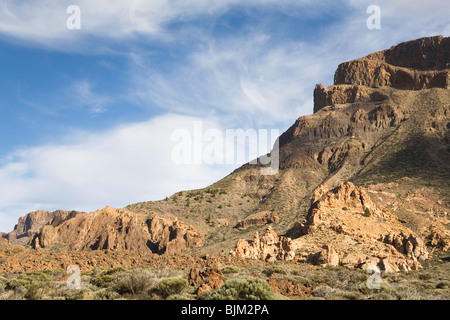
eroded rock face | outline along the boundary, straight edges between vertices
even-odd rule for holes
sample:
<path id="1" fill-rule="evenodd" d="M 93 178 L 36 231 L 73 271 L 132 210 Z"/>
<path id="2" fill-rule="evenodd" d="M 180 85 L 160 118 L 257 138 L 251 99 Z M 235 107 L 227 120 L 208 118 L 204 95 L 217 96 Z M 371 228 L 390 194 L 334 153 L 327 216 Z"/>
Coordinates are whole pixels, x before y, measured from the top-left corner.
<path id="1" fill-rule="evenodd" d="M 308 257 L 308 261 L 313 264 L 315 265 L 324 266 L 333 266 L 335 267 L 340 265 L 340 261 L 342 257 L 339 254 L 331 243 L 330 244 L 324 245 L 321 251 L 318 252 L 309 256 Z"/>
<path id="2" fill-rule="evenodd" d="M 187 225 L 175 218 L 166 218 L 155 214 L 146 221 L 135 213 L 124 209 L 116 209 L 108 207 L 92 213 L 81 214 L 55 225 L 46 225 L 36 234 L 31 243 L 34 248 L 43 248 L 57 244 L 66 245 L 69 249 L 82 251 L 93 250 L 125 250 L 145 253 L 170 254 L 181 252 L 186 249 L 202 245 L 204 241 L 203 235 L 191 226 Z"/>
<path id="3" fill-rule="evenodd" d="M 288 238 L 289 237 L 278 236 L 274 230 L 269 226 L 267 229 L 265 234 L 260 238 L 259 234 L 257 231 L 254 236 L 253 241 L 249 242 L 243 239 L 239 239 L 235 249 L 231 253 L 232 255 L 242 259 L 246 258 L 264 260 L 264 261 L 273 262 L 277 260 L 284 260 L 286 261 L 293 260 L 295 256 L 295 252 L 292 243 L 292 239 Z"/>
<path id="4" fill-rule="evenodd" d="M 406 90 L 418 90 L 434 88 L 438 88 L 449 89 L 449 84 L 450 70 L 434 71 L 419 71 L 408 68 L 394 66 L 382 61 L 376 61 L 372 60 L 368 57 L 362 59 L 356 60 L 339 65 L 335 75 L 335 84 L 342 84 L 361 85 L 369 87 L 389 87 Z"/>
<path id="5" fill-rule="evenodd" d="M 447 231 L 442 228 L 431 227 L 427 236 L 426 239 L 428 242 L 429 246 L 436 248 L 443 251 L 447 251 L 450 250 L 450 232 Z"/>
<path id="6" fill-rule="evenodd" d="M 10 241 L 11 243 L 20 244 L 27 244 L 32 238 L 40 229 L 46 225 L 53 225 L 57 224 L 61 221 L 74 217 L 82 212 L 70 211 L 57 210 L 52 212 L 48 211 L 39 210 L 28 213 L 24 216 L 19 218 L 18 222 L 13 231 L 7 234 L 6 236 Z"/>
<path id="7" fill-rule="evenodd" d="M 159 254 L 168 254 L 179 253 L 186 249 L 200 246 L 204 244 L 204 236 L 197 230 L 193 227 L 185 224 L 176 218 L 172 219 L 167 219 L 155 214 L 147 221 L 148 229 L 153 249 L 152 251 Z"/>
<path id="8" fill-rule="evenodd" d="M 413 259 L 417 259 L 424 260 L 428 259 L 429 255 L 428 251 L 423 241 L 418 237 L 412 234 L 406 234 L 402 233 L 398 234 L 390 233 L 384 237 L 383 241 L 388 244 L 392 245 L 400 252 L 404 254 L 408 257 Z"/>
<path id="9" fill-rule="evenodd" d="M 437 36 L 421 38 L 416 40 L 404 42 L 394 46 L 389 49 L 372 54 L 368 56 L 371 59 L 384 61 L 392 65 L 424 71 L 425 70 L 441 70 L 450 68 L 450 37 Z"/>
<path id="10" fill-rule="evenodd" d="M 305 225 L 305 233 L 311 232 L 318 228 L 320 224 L 327 221 L 327 213 L 328 209 L 333 208 L 339 209 L 344 208 L 352 208 L 352 210 L 356 210 L 362 214 L 365 214 L 366 209 L 375 214 L 380 214 L 380 210 L 378 210 L 364 189 L 358 188 L 351 182 L 342 183 L 337 187 L 330 191 L 326 185 L 321 185 L 314 191 L 312 199 L 312 204 L 307 215 Z"/>
<path id="11" fill-rule="evenodd" d="M 331 173 L 339 169 L 343 166 L 345 161 L 354 161 L 359 159 L 360 155 L 365 149 L 365 145 L 358 140 L 349 140 L 351 141 L 346 141 L 337 146 L 331 147 L 327 146 L 319 153 L 317 159 L 320 164 L 326 164 Z"/>
<path id="12" fill-rule="evenodd" d="M 197 290 L 197 294 L 200 295 L 203 291 L 220 288 L 224 284 L 223 277 L 223 273 L 217 268 L 207 267 L 203 269 L 195 268 L 191 268 L 189 273 L 188 278 L 189 285 L 194 286 Z"/>
<path id="13" fill-rule="evenodd" d="M 242 229 L 249 228 L 247 227 L 254 226 L 260 226 L 280 221 L 279 220 L 278 214 L 272 211 L 262 211 L 251 215 L 240 221 L 235 225 L 235 228 Z"/>
<path id="14" fill-rule="evenodd" d="M 335 85 L 327 88 L 321 84 L 317 84 L 314 90 L 314 113 L 326 106 L 332 106 L 338 104 L 343 104 L 361 102 L 379 102 L 388 99 L 388 96 L 379 92 L 360 85 Z"/>
<path id="15" fill-rule="evenodd" d="M 450 89 L 450 38 L 445 38 L 441 36 L 436 36 L 402 43 L 389 49 L 377 52 L 362 58 L 340 64 L 335 72 L 334 85 L 327 88 L 318 83 L 314 91 L 314 113 L 327 106 L 332 106 L 336 104 L 341 104 L 361 102 L 376 102 L 385 100 L 389 97 L 380 91 L 372 89 L 386 87 L 405 90 L 419 90 L 435 88 Z"/>
<path id="16" fill-rule="evenodd" d="M 423 240 L 416 234 L 401 224 L 401 220 L 386 210 L 382 210 L 374 203 L 365 189 L 357 187 L 348 181 L 331 190 L 325 185 L 320 186 L 313 192 L 312 203 L 305 221 L 301 224 L 296 224 L 293 229 L 298 229 L 300 236 L 293 240 L 293 246 L 297 246 L 302 253 L 299 259 L 316 265 L 327 266 L 336 266 L 341 265 L 352 268 L 359 268 L 366 269 L 377 265 L 382 271 L 389 272 L 415 270 L 422 267 L 419 261 L 429 259 L 429 252 Z"/>
<path id="17" fill-rule="evenodd" d="M 441 88 L 448 89 L 449 85 L 450 53 L 450 38 L 445 38 L 441 36 L 424 38 L 402 43 L 385 50 L 371 54 L 364 58 L 340 64 L 335 74 L 335 84 L 357 84 L 372 87 L 389 86 L 394 88 L 412 90 L 418 90 L 430 88 Z"/>

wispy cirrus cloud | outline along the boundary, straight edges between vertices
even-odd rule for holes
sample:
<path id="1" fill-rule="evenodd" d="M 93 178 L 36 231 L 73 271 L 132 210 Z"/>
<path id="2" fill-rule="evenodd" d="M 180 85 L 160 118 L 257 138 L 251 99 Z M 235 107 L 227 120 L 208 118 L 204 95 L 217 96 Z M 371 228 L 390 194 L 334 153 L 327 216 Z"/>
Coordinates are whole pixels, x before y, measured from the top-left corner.
<path id="1" fill-rule="evenodd" d="M 89 112 L 94 114 L 104 112 L 107 104 L 113 101 L 111 98 L 107 96 L 98 94 L 94 90 L 94 85 L 87 80 L 81 80 L 73 83 L 68 90 L 72 98 L 72 102 L 79 106 L 83 108 L 88 108 Z"/>
<path id="2" fill-rule="evenodd" d="M 0 33 L 11 38 L 29 41 L 61 50 L 79 51 L 80 40 L 92 37 L 99 39 L 122 39 L 133 38 L 137 36 L 149 36 L 160 41 L 172 41 L 177 39 L 165 28 L 168 24 L 178 21 L 184 22 L 203 16 L 214 16 L 222 13 L 232 6 L 249 7 L 272 5 L 276 7 L 295 6 L 304 6 L 312 1 L 306 0 L 297 1 L 293 0 L 280 2 L 276 0 L 249 0 L 244 3 L 238 0 L 223 0 L 219 1 L 197 0 L 176 1 L 164 0 L 121 0 L 117 1 L 99 0 L 94 1 L 84 0 L 56 0 L 26 1 L 4 0 L 0 3 Z M 81 30 L 75 32 L 66 28 L 66 21 L 68 17 L 66 10 L 71 5 L 78 5 L 81 10 Z"/>
<path id="3" fill-rule="evenodd" d="M 150 63 L 146 62 L 144 57 L 135 60 L 136 64 L 131 73 L 136 86 L 133 86 L 134 96 L 140 98 L 142 103 L 154 103 L 164 110 L 199 116 L 219 114 L 231 122 L 240 123 L 245 120 L 248 125 L 271 125 L 290 122 L 295 115 L 311 113 L 312 109 L 312 89 L 315 83 L 325 77 L 328 71 L 320 61 L 320 57 L 315 50 L 301 42 L 289 42 L 275 43 L 271 35 L 262 33 L 246 37 L 227 39 L 223 41 L 211 39 L 205 40 L 204 45 L 190 53 L 184 65 L 167 73 L 162 73 L 152 68 Z"/>

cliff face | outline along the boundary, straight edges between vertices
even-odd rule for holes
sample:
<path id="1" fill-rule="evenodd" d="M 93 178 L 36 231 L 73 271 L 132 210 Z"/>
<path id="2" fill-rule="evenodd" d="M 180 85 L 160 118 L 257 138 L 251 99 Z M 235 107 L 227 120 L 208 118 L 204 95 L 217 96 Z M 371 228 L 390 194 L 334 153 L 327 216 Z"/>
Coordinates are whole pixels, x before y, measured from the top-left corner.
<path id="1" fill-rule="evenodd" d="M 58 224 L 46 225 L 35 235 L 31 242 L 33 248 L 43 248 L 55 245 L 64 245 L 70 250 L 82 251 L 91 250 L 127 250 L 144 253 L 171 254 L 180 252 L 188 248 L 199 246 L 204 243 L 203 235 L 191 226 L 187 225 L 175 218 L 170 219 L 156 214 L 146 218 L 136 213 L 123 209 L 105 208 L 96 212 L 82 214 L 62 220 Z"/>
<path id="2" fill-rule="evenodd" d="M 24 244 L 28 243 L 33 236 L 44 226 L 50 224 L 57 224 L 61 221 L 67 218 L 76 216 L 82 212 L 70 211 L 57 210 L 52 212 L 48 211 L 39 210 L 28 213 L 24 216 L 19 218 L 18 222 L 13 231 L 4 236 L 11 242 L 19 244 Z"/>
<path id="3" fill-rule="evenodd" d="M 326 88 L 320 85 L 314 90 L 314 113 L 327 105 L 358 102 L 359 101 L 379 101 L 379 97 L 375 94 L 368 95 L 366 87 L 373 88 L 388 87 L 405 90 L 418 90 L 435 88 L 450 89 L 450 39 L 440 36 L 428 38 L 424 38 L 399 44 L 389 49 L 374 53 L 362 58 L 340 64 L 335 73 L 333 86 Z"/>
<path id="4" fill-rule="evenodd" d="M 445 226 L 450 222 L 448 195 L 450 188 L 450 93 L 449 88 L 450 66 L 450 39 L 439 36 L 406 42 L 363 58 L 341 64 L 336 71 L 334 85 L 328 87 L 318 84 L 314 91 L 314 114 L 301 117 L 280 137 L 280 174 L 271 194 L 265 197 L 266 203 L 294 193 L 297 197 L 312 198 L 311 203 L 290 197 L 289 202 L 298 204 L 297 221 L 286 233 L 291 245 L 296 251 L 295 260 L 322 265 L 341 265 L 353 268 L 367 268 L 375 265 L 386 272 L 421 268 L 421 261 L 428 259 L 435 249 L 448 250 L 450 243 L 450 233 Z M 243 240 L 238 240 L 234 253 L 238 256 L 259 258 L 254 247 Z M 281 222 L 291 218 L 277 206 Z M 363 188 L 356 184 L 368 186 Z"/>

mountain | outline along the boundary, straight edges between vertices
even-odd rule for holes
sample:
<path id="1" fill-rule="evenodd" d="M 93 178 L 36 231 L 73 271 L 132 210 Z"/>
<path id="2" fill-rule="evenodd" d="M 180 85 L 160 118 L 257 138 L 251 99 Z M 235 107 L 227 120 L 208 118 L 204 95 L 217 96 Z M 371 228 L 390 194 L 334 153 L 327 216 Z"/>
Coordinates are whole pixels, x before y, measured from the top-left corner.
<path id="1" fill-rule="evenodd" d="M 66 211 L 58 210 L 53 212 L 47 211 L 40 210 L 28 213 L 26 216 L 19 218 L 18 222 L 15 226 L 13 231 L 3 236 L 10 241 L 19 244 L 27 244 L 33 236 L 37 233 L 46 225 L 56 225 L 67 219 L 69 219 L 81 213 L 76 211 Z"/>
<path id="2" fill-rule="evenodd" d="M 421 262 L 430 258 L 435 250 L 448 250 L 450 246 L 450 183 L 450 38 L 436 36 L 402 43 L 359 59 L 340 64 L 336 71 L 333 85 L 328 88 L 319 83 L 314 90 L 314 113 L 297 119 L 293 125 L 279 137 L 279 172 L 273 175 L 261 175 L 261 166 L 248 163 L 221 180 L 204 189 L 179 192 L 164 200 L 136 203 L 121 209 L 106 208 L 92 213 L 60 214 L 39 213 L 32 213 L 21 219 L 15 231 L 7 235 L 11 243 L 27 243 L 34 248 L 44 248 L 59 245 L 74 251 L 87 251 L 103 249 L 131 251 L 161 255 L 179 253 L 194 255 L 214 254 L 272 261 L 279 259 L 323 265 L 343 265 L 352 268 L 366 268 L 376 265 L 386 271 L 420 269 Z"/>

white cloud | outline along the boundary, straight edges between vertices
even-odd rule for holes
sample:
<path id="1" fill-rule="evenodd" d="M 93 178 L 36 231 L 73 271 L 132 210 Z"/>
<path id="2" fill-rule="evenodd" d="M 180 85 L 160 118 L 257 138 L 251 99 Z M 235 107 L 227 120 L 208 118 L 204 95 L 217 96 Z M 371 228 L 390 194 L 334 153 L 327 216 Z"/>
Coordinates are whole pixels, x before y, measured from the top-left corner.
<path id="1" fill-rule="evenodd" d="M 100 113 L 105 111 L 105 106 L 112 101 L 109 97 L 100 95 L 94 92 L 94 85 L 87 80 L 81 80 L 73 83 L 69 90 L 71 99 L 76 101 L 70 101 L 84 107 L 89 108 L 89 112 L 94 113 Z"/>
<path id="2" fill-rule="evenodd" d="M 289 125 L 298 115 L 312 113 L 312 91 L 316 82 L 321 81 L 329 72 L 327 63 L 322 61 L 315 48 L 298 42 L 284 42 L 275 44 L 268 34 L 253 34 L 255 35 L 223 40 L 208 38 L 203 40 L 205 44 L 192 52 L 186 59 L 186 64 L 170 72 L 161 73 L 151 67 L 151 63 L 146 63 L 144 58 L 135 58 L 135 65 L 130 72 L 130 78 L 134 78 L 133 93 L 146 103 L 155 103 L 163 109 L 197 116 L 212 114 L 220 114 L 224 119 L 236 123 L 245 123 L 250 126 L 260 126 Z"/>
<path id="3" fill-rule="evenodd" d="M 165 30 L 168 24 L 179 21 L 187 21 L 203 16 L 218 16 L 233 7 L 247 8 L 251 7 L 268 8 L 281 11 L 288 15 L 298 12 L 292 8 L 301 8 L 303 16 L 318 15 L 334 9 L 335 2 L 331 1 L 292 0 L 288 1 L 270 0 L 249 0 L 244 2 L 237 0 L 223 0 L 219 1 L 199 0 L 172 1 L 168 0 L 120 0 L 116 1 L 104 0 L 51 0 L 29 1 L 3 0 L 0 3 L 0 34 L 13 38 L 50 46 L 59 50 L 94 50 L 99 45 L 97 41 L 95 46 L 83 46 L 78 40 L 93 37 L 100 39 L 121 40 L 145 36 L 149 36 L 160 41 L 179 41 L 179 37 Z M 343 8 L 355 8 L 355 14 L 347 19 L 346 23 L 358 22 L 364 29 L 366 16 L 365 8 L 372 4 L 380 5 L 382 14 L 382 28 L 392 30 L 383 36 L 389 39 L 400 38 L 399 35 L 415 35 L 419 33 L 424 36 L 448 29 L 448 21 L 447 16 L 450 9 L 450 2 L 441 0 L 422 1 L 400 0 L 396 1 L 386 0 L 379 0 L 375 3 L 371 0 L 347 0 L 341 2 Z M 74 4 L 81 8 L 81 30 L 68 30 L 66 26 L 67 7 Z M 334 32 L 334 37 L 346 36 Z M 346 12 L 335 12 L 340 15 Z M 359 38 L 350 38 L 354 41 Z"/>
<path id="4" fill-rule="evenodd" d="M 172 194 L 176 191 L 204 187 L 220 179 L 237 166 L 223 165 L 209 166 L 204 164 L 194 165 L 177 165 L 172 162 L 171 153 L 177 142 L 171 141 L 171 134 L 175 129 L 184 128 L 191 131 L 194 122 L 202 119 L 167 114 L 144 122 L 124 125 L 102 133 L 82 133 L 66 138 L 71 143 L 46 145 L 18 150 L 0 161 L 0 195 L 0 231 L 10 231 L 18 217 L 37 209 L 51 210 L 62 209 L 72 209 L 90 211 L 101 208 L 108 204 L 115 207 L 121 207 L 136 202 L 161 199 Z M 203 119 L 204 129 L 212 128 L 223 129 L 216 120 Z"/>
<path id="5" fill-rule="evenodd" d="M 223 0 L 219 1 L 197 0 L 172 1 L 168 0 L 120 0 L 116 1 L 104 0 L 50 0 L 28 1 L 3 0 L 0 4 L 0 33 L 18 39 L 30 41 L 64 50 L 66 49 L 75 50 L 79 39 L 88 36 L 111 39 L 121 39 L 133 37 L 137 35 L 147 35 L 164 41 L 173 40 L 172 35 L 165 31 L 166 24 L 175 21 L 185 21 L 203 15 L 212 15 L 222 13 L 233 5 L 246 6 L 261 6 L 271 4 L 277 7 L 306 5 L 310 0 L 300 1 L 296 0 L 284 1 L 281 5 L 278 0 L 249 0 L 244 3 L 238 0 Z M 80 7 L 81 13 L 81 30 L 67 30 L 66 21 L 69 16 L 66 11 L 67 7 L 74 4 Z M 93 46 L 87 49 L 94 50 Z"/>

